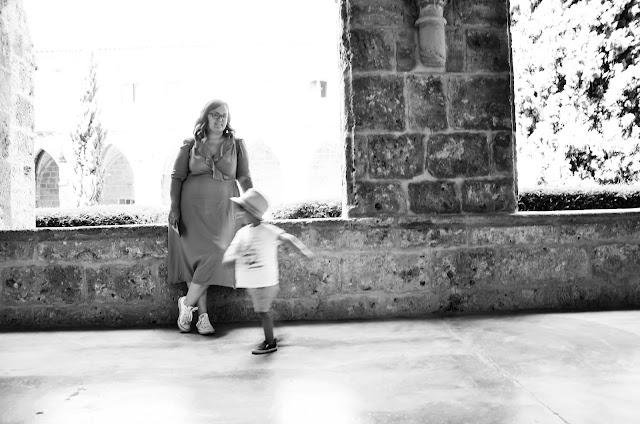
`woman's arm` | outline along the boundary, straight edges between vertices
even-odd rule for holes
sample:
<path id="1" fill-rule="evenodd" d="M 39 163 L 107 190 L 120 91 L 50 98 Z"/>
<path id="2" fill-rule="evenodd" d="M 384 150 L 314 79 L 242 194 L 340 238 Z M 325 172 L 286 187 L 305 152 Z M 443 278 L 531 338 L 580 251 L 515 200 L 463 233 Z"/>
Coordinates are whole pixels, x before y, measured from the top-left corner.
<path id="1" fill-rule="evenodd" d="M 180 206 L 182 183 L 187 178 L 189 170 L 189 159 L 191 147 L 193 145 L 192 140 L 185 140 L 176 158 L 171 176 L 170 193 L 170 203 L 169 224 L 173 226 L 177 226 L 180 219 Z"/>
<path id="2" fill-rule="evenodd" d="M 249 161 L 246 146 L 242 139 L 237 139 L 237 147 L 238 149 L 237 154 L 238 158 L 237 163 L 236 178 L 238 183 L 240 187 L 243 192 L 253 187 L 251 175 L 249 168 Z"/>

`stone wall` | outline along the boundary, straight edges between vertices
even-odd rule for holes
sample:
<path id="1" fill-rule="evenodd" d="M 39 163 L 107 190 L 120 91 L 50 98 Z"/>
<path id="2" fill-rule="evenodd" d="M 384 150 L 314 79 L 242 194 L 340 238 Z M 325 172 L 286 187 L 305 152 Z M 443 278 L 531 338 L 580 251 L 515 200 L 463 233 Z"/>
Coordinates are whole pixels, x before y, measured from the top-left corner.
<path id="1" fill-rule="evenodd" d="M 283 248 L 280 253 L 281 291 L 273 306 L 277 320 L 331 320 L 335 319 L 430 316 L 443 314 L 488 313 L 530 310 L 562 311 L 640 307 L 640 211 L 623 213 L 489 214 L 482 217 L 453 215 L 425 218 L 283 221 L 276 224 L 297 236 L 318 255 L 311 261 Z M 9 231 L 0 233 L 0 329 L 63 327 L 115 327 L 173 324 L 177 317 L 177 297 L 186 291 L 186 284 L 166 285 L 166 226 L 128 227 Z M 209 294 L 210 314 L 215 322 L 250 321 L 256 319 L 245 291 L 214 287 Z"/>
<path id="2" fill-rule="evenodd" d="M 33 74 L 35 67 L 31 41 L 21 0 L 0 0 L 0 230 L 7 229 L 35 228 L 35 217 L 34 213 L 35 193 L 33 149 L 33 139 L 34 117 L 33 98 L 34 92 Z"/>
<path id="3" fill-rule="evenodd" d="M 438 213 L 463 213 L 512 212 L 516 209 L 510 51 L 507 2 L 503 0 L 450 0 L 444 8 L 446 22 L 446 62 L 442 68 L 425 67 L 420 61 L 416 21 L 426 6 L 446 3 L 442 0 L 353 0 L 344 4 L 343 13 L 344 26 L 343 53 L 345 64 L 345 127 L 347 146 L 347 202 L 350 216 L 407 216 Z"/>

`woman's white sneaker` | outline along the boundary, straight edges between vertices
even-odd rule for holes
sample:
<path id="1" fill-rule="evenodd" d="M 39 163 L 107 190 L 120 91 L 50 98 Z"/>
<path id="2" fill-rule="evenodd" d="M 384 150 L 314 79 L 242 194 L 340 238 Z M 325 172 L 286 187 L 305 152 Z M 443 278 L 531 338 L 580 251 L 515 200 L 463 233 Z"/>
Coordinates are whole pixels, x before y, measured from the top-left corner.
<path id="1" fill-rule="evenodd" d="M 196 324 L 196 327 L 200 335 L 209 335 L 214 333 L 215 331 L 211 324 L 207 313 L 200 314 L 200 315 Z"/>
<path id="2" fill-rule="evenodd" d="M 192 307 L 188 306 L 184 303 L 186 296 L 178 298 L 179 316 L 177 322 L 179 328 L 181 332 L 190 332 L 191 328 L 192 315 L 194 311 L 197 311 L 198 307 Z"/>

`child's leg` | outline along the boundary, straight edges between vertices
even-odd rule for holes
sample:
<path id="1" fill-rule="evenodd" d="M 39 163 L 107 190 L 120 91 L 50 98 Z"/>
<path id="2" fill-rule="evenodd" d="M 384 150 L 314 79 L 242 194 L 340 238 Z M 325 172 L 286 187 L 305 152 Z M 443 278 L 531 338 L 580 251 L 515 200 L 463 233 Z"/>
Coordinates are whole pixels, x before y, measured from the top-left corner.
<path id="1" fill-rule="evenodd" d="M 274 326 L 272 317 L 270 312 L 257 312 L 261 320 L 263 329 L 265 336 L 265 341 L 269 344 L 273 344 L 274 342 L 273 328 Z"/>

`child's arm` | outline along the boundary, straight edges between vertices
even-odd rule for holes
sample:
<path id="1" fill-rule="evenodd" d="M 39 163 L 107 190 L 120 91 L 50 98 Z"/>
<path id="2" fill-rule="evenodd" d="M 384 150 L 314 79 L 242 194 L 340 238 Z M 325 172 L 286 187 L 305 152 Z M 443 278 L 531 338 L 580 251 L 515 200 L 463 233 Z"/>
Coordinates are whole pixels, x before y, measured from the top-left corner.
<path id="1" fill-rule="evenodd" d="M 239 243 L 235 236 L 231 243 L 225 252 L 222 259 L 222 264 L 229 265 L 236 261 L 239 257 Z"/>
<path id="2" fill-rule="evenodd" d="M 279 239 L 286 244 L 297 250 L 307 258 L 312 258 L 316 255 L 312 252 L 298 239 L 294 236 L 288 233 L 284 232 L 279 235 Z"/>

